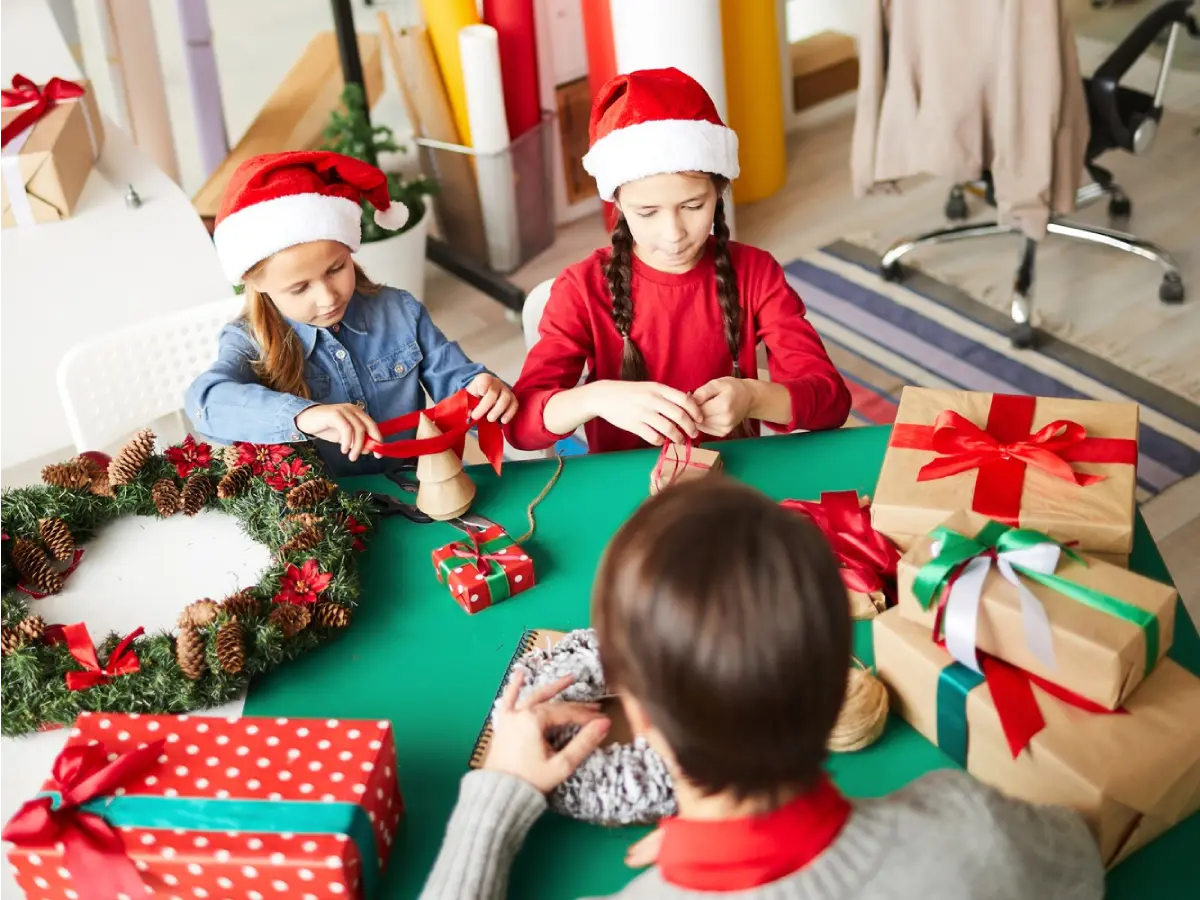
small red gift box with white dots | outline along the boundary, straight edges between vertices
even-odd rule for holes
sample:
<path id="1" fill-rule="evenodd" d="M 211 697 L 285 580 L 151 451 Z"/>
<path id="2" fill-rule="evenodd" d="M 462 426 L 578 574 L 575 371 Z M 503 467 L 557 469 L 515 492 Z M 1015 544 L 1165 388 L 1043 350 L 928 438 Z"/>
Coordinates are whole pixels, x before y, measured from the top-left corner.
<path id="1" fill-rule="evenodd" d="M 266 900 L 280 896 L 300 900 L 351 900 L 365 898 L 379 879 L 403 812 L 393 735 L 390 722 L 324 719 L 232 718 L 85 713 L 77 720 L 64 750 L 80 754 L 89 744 L 97 748 L 93 761 L 112 770 L 133 755 L 145 761 L 134 773 L 117 779 L 120 785 L 80 806 L 74 813 L 104 819 L 118 837 L 148 896 L 186 900 Z M 9 857 L 17 881 L 29 900 L 93 900 L 97 892 L 67 868 L 70 855 L 62 841 L 25 840 L 10 846 Z M 78 795 L 78 788 L 50 778 L 35 803 L 48 796 L 44 810 L 69 806 L 64 798 Z M 59 815 L 37 809 L 34 817 Z"/>
<path id="2" fill-rule="evenodd" d="M 432 561 L 439 579 L 447 585 L 453 598 L 469 614 L 475 614 L 501 601 L 531 588 L 536 583 L 533 559 L 500 526 L 495 525 L 470 540 L 456 541 L 438 548 L 432 552 Z"/>

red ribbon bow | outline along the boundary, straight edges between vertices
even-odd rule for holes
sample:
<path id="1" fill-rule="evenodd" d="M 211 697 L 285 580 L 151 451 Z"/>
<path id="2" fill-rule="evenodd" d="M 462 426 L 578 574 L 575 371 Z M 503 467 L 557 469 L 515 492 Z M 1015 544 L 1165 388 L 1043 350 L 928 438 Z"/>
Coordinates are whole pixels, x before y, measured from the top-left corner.
<path id="1" fill-rule="evenodd" d="M 496 551 L 484 552 L 481 545 L 504 535 L 503 529 L 498 526 L 480 535 L 471 533 L 468 541 L 456 541 L 451 546 L 452 554 L 457 558 L 462 559 L 475 566 L 479 573 L 486 576 L 491 573 L 491 562 L 519 561 L 523 554 L 515 543 Z"/>
<path id="2" fill-rule="evenodd" d="M 503 435 L 500 424 L 483 419 L 476 421 L 471 418 L 470 411 L 474 401 L 471 395 L 464 389 L 428 409 L 416 411 L 378 424 L 384 438 L 417 428 L 422 415 L 430 419 L 443 433 L 432 438 L 404 440 L 386 443 L 367 440 L 364 452 L 376 453 L 388 458 L 407 458 L 433 454 L 452 449 L 461 458 L 463 454 L 466 434 L 473 425 L 477 428 L 479 448 L 498 475 L 501 471 L 503 452 Z"/>
<path id="3" fill-rule="evenodd" d="M 680 471 L 690 467 L 702 470 L 706 470 L 712 468 L 709 464 L 692 460 L 692 449 L 698 445 L 698 441 L 686 436 L 682 444 L 665 441 L 662 446 L 657 462 L 652 474 L 652 481 L 656 484 L 661 484 L 664 478 L 668 484 L 679 475 Z M 680 458 L 678 449 L 679 445 L 684 447 L 684 456 Z M 665 468 L 669 462 L 672 467 L 670 473 L 666 475 Z"/>
<path id="4" fill-rule="evenodd" d="M 856 491 L 823 492 L 820 501 L 783 500 L 781 506 L 808 515 L 826 536 L 840 564 L 840 574 L 847 589 L 865 594 L 881 592 L 890 597 L 894 594 L 899 551 L 888 539 L 874 529 L 871 523 L 869 509 L 861 505 Z"/>
<path id="5" fill-rule="evenodd" d="M 85 89 L 77 84 L 54 76 L 43 88 L 25 76 L 18 74 L 13 76 L 11 88 L 0 91 L 0 106 L 9 107 L 29 105 L 28 109 L 22 112 L 3 128 L 0 137 L 0 146 L 5 146 L 19 134 L 42 118 L 61 101 L 76 99 L 84 95 Z"/>
<path id="6" fill-rule="evenodd" d="M 120 642 L 110 655 L 107 665 L 100 667 L 95 648 L 84 623 L 76 623 L 62 628 L 70 654 L 87 670 L 66 672 L 66 684 L 69 690 L 79 690 L 107 683 L 114 677 L 140 671 L 140 662 L 131 646 L 132 642 L 144 632 L 143 627 L 138 627 Z"/>
<path id="7" fill-rule="evenodd" d="M 54 761 L 50 785 L 39 796 L 25 803 L 4 828 L 0 837 L 19 846 L 50 847 L 61 841 L 63 845 L 64 862 L 72 877 L 72 883 L 84 900 L 109 900 L 121 894 L 139 898 L 145 891 L 145 886 L 118 833 L 100 814 L 80 809 L 81 805 L 94 798 L 110 795 L 120 786 L 154 766 L 165 743 L 160 740 L 107 762 L 105 749 L 101 744 L 68 746 Z"/>

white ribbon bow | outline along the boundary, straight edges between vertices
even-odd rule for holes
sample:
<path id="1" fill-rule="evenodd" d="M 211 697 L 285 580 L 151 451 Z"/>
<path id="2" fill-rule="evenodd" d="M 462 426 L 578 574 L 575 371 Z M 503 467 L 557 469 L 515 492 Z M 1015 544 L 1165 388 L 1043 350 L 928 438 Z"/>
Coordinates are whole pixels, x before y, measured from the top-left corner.
<path id="1" fill-rule="evenodd" d="M 978 617 L 984 583 L 994 558 L 998 572 L 1016 588 L 1020 600 L 1023 628 L 1028 646 L 1032 654 L 1048 668 L 1056 667 L 1050 624 L 1042 603 L 1022 582 L 1014 566 L 1047 575 L 1055 573 L 1061 553 L 1061 547 L 1051 541 L 1025 548 L 975 557 L 966 564 L 954 582 L 947 599 L 943 616 L 945 644 L 954 659 L 982 675 L 977 656 L 976 643 Z M 934 543 L 932 550 L 935 557 L 941 554 L 941 541 Z"/>

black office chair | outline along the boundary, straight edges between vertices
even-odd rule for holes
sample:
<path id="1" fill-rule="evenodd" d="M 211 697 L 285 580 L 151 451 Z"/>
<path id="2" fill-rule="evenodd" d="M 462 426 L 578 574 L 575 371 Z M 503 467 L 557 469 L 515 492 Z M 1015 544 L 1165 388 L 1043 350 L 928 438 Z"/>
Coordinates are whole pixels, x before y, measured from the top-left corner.
<path id="1" fill-rule="evenodd" d="M 1153 142 L 1163 111 L 1163 99 L 1177 40 L 1184 28 L 1194 38 L 1200 38 L 1200 29 L 1191 11 L 1195 0 L 1170 0 L 1145 17 L 1084 83 L 1091 131 L 1084 164 L 1094 181 L 1080 189 L 1075 202 L 1078 209 L 1107 197 L 1109 218 L 1118 224 L 1128 220 L 1132 205 L 1109 171 L 1096 164 L 1095 159 L 1107 152 L 1120 149 L 1133 154 L 1143 154 Z M 1158 295 L 1163 303 L 1181 304 L 1185 293 L 1180 271 L 1168 251 L 1126 232 L 1075 223 L 1053 216 L 1046 229 L 1052 234 L 1105 245 L 1158 263 L 1164 271 Z M 1019 232 L 1016 227 L 986 222 L 942 229 L 895 242 L 882 257 L 879 274 L 888 281 L 902 279 L 901 258 L 918 247 Z M 1031 322 L 1033 285 L 1037 242 L 1026 237 L 1015 279 L 1010 311 L 1013 324 L 1009 334 L 1015 347 L 1032 347 L 1036 336 Z M 1165 30 L 1168 36 L 1154 95 L 1121 86 L 1119 81 Z M 986 171 L 978 181 L 952 188 L 944 210 L 951 221 L 968 218 L 967 193 L 981 197 L 991 206 L 996 205 L 991 175 Z"/>

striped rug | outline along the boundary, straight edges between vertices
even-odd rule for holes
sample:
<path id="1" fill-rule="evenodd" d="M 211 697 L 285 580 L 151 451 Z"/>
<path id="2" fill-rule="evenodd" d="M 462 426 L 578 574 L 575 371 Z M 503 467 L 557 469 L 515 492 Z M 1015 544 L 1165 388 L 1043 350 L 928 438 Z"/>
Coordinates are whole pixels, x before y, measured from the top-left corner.
<path id="1" fill-rule="evenodd" d="M 877 275 L 878 255 L 843 240 L 785 265 L 788 277 L 808 308 L 809 316 L 850 387 L 854 400 L 851 424 L 891 424 L 903 385 L 1074 398 L 1140 402 L 1139 501 L 1151 498 L 1182 479 L 1200 472 L 1200 406 L 1072 345 L 1045 336 L 1038 352 L 1013 350 L 1006 335 L 1008 318 L 949 286 L 920 273 L 910 273 L 903 284 L 887 284 Z"/>

